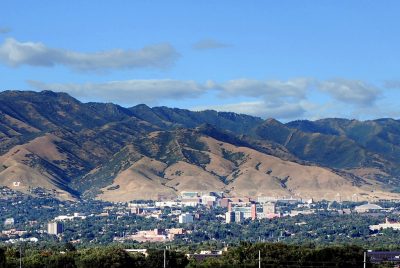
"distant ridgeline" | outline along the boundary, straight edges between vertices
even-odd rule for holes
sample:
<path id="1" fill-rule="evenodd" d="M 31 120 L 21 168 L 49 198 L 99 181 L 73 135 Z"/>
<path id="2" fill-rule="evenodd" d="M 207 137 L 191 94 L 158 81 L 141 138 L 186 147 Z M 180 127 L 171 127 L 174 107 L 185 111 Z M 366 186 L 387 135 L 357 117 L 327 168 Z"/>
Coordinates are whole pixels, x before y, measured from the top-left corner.
<path id="1" fill-rule="evenodd" d="M 61 199 L 97 198 L 114 202 L 138 199 L 174 199 L 183 191 L 218 191 L 230 196 L 256 197 L 261 196 L 292 196 L 296 197 L 333 200 L 340 196 L 341 200 L 350 200 L 356 196 L 358 200 L 377 199 L 397 199 L 400 183 L 400 121 L 392 119 L 382 119 L 367 121 L 340 119 L 325 119 L 314 121 L 295 121 L 284 124 L 272 119 L 265 120 L 251 116 L 226 112 L 207 111 L 197 112 L 186 110 L 142 105 L 126 108 L 110 103 L 82 103 L 65 93 L 16 91 L 0 92 L 0 185 L 26 193 L 34 194 L 32 189 L 38 188 Z"/>

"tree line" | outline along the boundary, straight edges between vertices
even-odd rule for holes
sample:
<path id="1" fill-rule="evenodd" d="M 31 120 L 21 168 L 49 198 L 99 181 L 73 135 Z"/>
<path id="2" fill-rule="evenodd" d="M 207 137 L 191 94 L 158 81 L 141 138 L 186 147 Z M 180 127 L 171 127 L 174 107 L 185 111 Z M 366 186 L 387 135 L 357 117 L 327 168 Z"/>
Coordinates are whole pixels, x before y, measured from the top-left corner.
<path id="1" fill-rule="evenodd" d="M 291 245 L 279 243 L 255 243 L 243 242 L 239 245 L 230 248 L 219 257 L 206 259 L 202 261 L 187 258 L 186 253 L 178 250 L 165 250 L 165 262 L 167 268 L 181 268 L 236 267 L 243 268 L 258 267 L 261 260 L 261 267 L 341 267 L 363 267 L 363 259 L 364 249 L 358 246 L 332 246 L 319 248 L 312 245 Z M 67 244 L 62 250 L 26 248 L 20 252 L 18 247 L 8 247 L 0 248 L 0 268 L 18 267 L 21 260 L 23 267 L 32 268 L 39 268 L 43 267 L 50 268 L 105 268 L 111 267 L 115 268 L 134 267 L 164 267 L 164 251 L 159 249 L 148 249 L 148 256 L 138 253 L 130 253 L 119 247 L 95 247 L 76 250 L 71 244 Z M 367 267 L 386 267 L 376 265 L 368 264 Z M 22 257 L 20 261 L 20 253 L 22 253 Z"/>

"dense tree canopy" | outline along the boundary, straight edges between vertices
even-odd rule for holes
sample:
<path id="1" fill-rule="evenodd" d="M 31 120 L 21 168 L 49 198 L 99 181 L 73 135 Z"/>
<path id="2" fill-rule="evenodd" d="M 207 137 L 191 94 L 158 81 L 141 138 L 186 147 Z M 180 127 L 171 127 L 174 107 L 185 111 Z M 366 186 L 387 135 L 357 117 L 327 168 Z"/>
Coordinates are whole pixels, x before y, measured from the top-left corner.
<path id="1" fill-rule="evenodd" d="M 357 246 L 336 246 L 322 247 L 292 245 L 280 243 L 256 243 L 242 242 L 239 246 L 231 247 L 219 257 L 209 258 L 202 261 L 197 261 L 194 259 L 188 259 L 184 253 L 180 250 L 166 250 L 165 255 L 166 267 L 173 268 L 182 268 L 186 267 L 190 268 L 223 267 L 258 267 L 259 257 L 260 252 L 262 267 L 341 267 L 345 268 L 350 267 L 362 267 L 364 249 Z M 32 268 L 46 267 L 51 268 L 55 267 L 70 268 L 104 268 L 145 267 L 160 268 L 164 267 L 164 250 L 150 249 L 147 256 L 137 253 L 129 253 L 118 247 L 95 247 L 66 252 L 57 250 L 35 249 L 28 248 L 24 252 L 22 260 L 23 267 Z M 0 249 L 0 267 L 19 267 L 19 252 L 13 248 L 9 247 L 5 249 Z M 368 264 L 368 267 L 386 267 L 376 265 Z"/>

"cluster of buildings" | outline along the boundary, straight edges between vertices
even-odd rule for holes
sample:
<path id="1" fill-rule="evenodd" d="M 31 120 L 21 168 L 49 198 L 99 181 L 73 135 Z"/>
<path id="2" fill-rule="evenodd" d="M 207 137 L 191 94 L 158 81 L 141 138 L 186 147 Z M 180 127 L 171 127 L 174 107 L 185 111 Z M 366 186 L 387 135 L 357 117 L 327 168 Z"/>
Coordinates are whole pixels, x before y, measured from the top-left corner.
<path id="1" fill-rule="evenodd" d="M 200 205 L 203 205 L 211 208 L 219 205 L 220 200 L 223 198 L 223 192 L 207 192 L 187 191 L 182 191 L 178 200 L 170 201 L 161 201 L 155 202 L 155 206 L 158 207 L 196 207 Z"/>
<path id="2" fill-rule="evenodd" d="M 387 218 L 386 217 L 385 223 L 383 223 L 375 225 L 370 225 L 369 228 L 370 230 L 375 231 L 379 231 L 381 230 L 390 228 L 394 230 L 400 230 L 400 222 L 397 222 L 391 221 Z"/>
<path id="3" fill-rule="evenodd" d="M 226 223 L 236 222 L 240 222 L 246 219 L 262 219 L 267 218 L 269 219 L 283 216 L 282 214 L 277 212 L 276 207 L 277 202 L 288 204 L 294 204 L 304 202 L 300 199 L 291 197 L 289 198 L 281 198 L 262 196 L 255 199 L 247 197 L 224 197 L 224 192 L 210 192 L 182 191 L 178 200 L 159 201 L 155 202 L 153 207 L 146 204 L 130 203 L 128 205 L 131 209 L 131 213 L 145 216 L 158 218 L 161 214 L 161 210 L 166 207 L 180 209 L 178 208 L 204 206 L 210 209 L 217 207 L 227 208 L 229 210 L 225 215 Z M 199 216 L 188 213 L 180 214 L 180 210 L 175 210 L 178 216 L 179 223 L 191 223 L 195 219 Z M 308 200 L 307 202 L 312 202 L 312 200 Z"/>
<path id="4" fill-rule="evenodd" d="M 64 231 L 64 226 L 63 222 L 66 221 L 70 221 L 78 219 L 82 219 L 80 220 L 86 219 L 87 216 L 83 215 L 80 213 L 73 213 L 73 215 L 60 215 L 56 217 L 52 221 L 48 222 L 47 227 L 47 233 L 50 235 L 61 235 Z"/>
<path id="5" fill-rule="evenodd" d="M 380 212 L 388 212 L 393 209 L 387 209 L 381 207 L 381 206 L 374 204 L 368 203 L 366 204 L 362 204 L 364 205 L 357 206 L 354 208 L 354 212 L 359 213 L 363 213 Z"/>
<path id="6" fill-rule="evenodd" d="M 153 206 L 142 203 L 129 203 L 128 206 L 132 214 L 136 214 L 148 217 L 152 217 L 161 219 L 162 211 L 166 207 L 174 209 L 171 213 L 176 215 L 179 223 L 191 223 L 200 215 L 188 213 L 182 213 L 180 209 L 187 207 L 195 207 L 202 206 L 211 209 L 218 207 L 227 208 L 228 212 L 224 215 L 226 224 L 234 222 L 239 223 L 246 219 L 251 219 L 251 220 L 268 218 L 269 219 L 281 217 L 283 213 L 277 212 L 276 206 L 278 202 L 281 204 L 289 204 L 304 203 L 304 201 L 300 199 L 291 197 L 287 198 L 282 198 L 262 196 L 255 199 L 247 197 L 225 197 L 223 192 L 209 192 L 183 191 L 177 200 L 159 201 L 155 202 Z M 307 200 L 308 203 L 312 203 L 312 200 Z"/>
<path id="7" fill-rule="evenodd" d="M 81 214 L 82 213 L 73 213 L 73 215 L 62 215 L 55 217 L 54 221 L 64 221 L 69 220 L 82 219 L 86 219 L 86 216 Z"/>
<path id="8" fill-rule="evenodd" d="M 3 200 L 12 199 L 22 195 L 22 193 L 15 191 L 5 186 L 0 186 L 0 199 L 5 199 Z"/>
<path id="9" fill-rule="evenodd" d="M 139 231 L 134 234 L 130 235 L 125 235 L 122 237 L 116 237 L 115 236 L 114 241 L 123 242 L 129 240 L 140 242 L 165 242 L 174 240 L 175 238 L 179 236 L 183 236 L 188 233 L 188 231 L 182 228 L 161 229 L 157 228 L 156 229 Z"/>
<path id="10" fill-rule="evenodd" d="M 225 222 L 228 223 L 236 222 L 239 223 L 246 219 L 251 219 L 251 220 L 268 218 L 269 219 L 281 217 L 281 214 L 276 212 L 276 204 L 277 200 L 259 198 L 259 200 L 255 201 L 250 200 L 250 198 L 224 198 L 221 202 L 221 206 L 225 207 L 226 206 L 228 210 L 225 215 Z"/>
<path id="11" fill-rule="evenodd" d="M 256 198 L 244 197 L 226 197 L 223 192 L 211 192 L 183 191 L 177 200 L 152 201 L 144 202 L 118 203 L 108 205 L 90 212 L 85 211 L 86 215 L 74 211 L 83 211 L 74 206 L 64 212 L 47 223 L 47 230 L 43 230 L 46 226 L 41 225 L 36 233 L 60 236 L 64 233 L 64 224 L 69 225 L 65 221 L 84 220 L 93 217 L 112 217 L 118 220 L 134 215 L 161 220 L 169 219 L 178 223 L 173 229 L 157 229 L 140 231 L 128 235 L 120 233 L 114 240 L 118 241 L 133 240 L 141 242 L 154 242 L 171 241 L 177 236 L 184 236 L 189 232 L 184 229 L 192 229 L 189 225 L 201 219 L 205 210 L 214 209 L 218 212 L 215 219 L 221 223 L 240 223 L 244 221 L 260 219 L 270 219 L 289 216 L 306 215 L 316 213 L 321 210 L 337 211 L 338 214 L 363 213 L 378 214 L 383 215 L 391 211 L 374 204 L 365 204 L 349 209 L 339 209 L 337 204 L 330 203 L 327 208 L 325 203 L 313 203 L 313 200 L 304 200 L 297 198 L 262 196 Z M 5 218 L 4 223 L 5 228 L 0 235 L 10 239 L 28 237 L 23 231 L 16 230 L 14 218 Z M 400 223 L 386 221 L 385 223 L 369 226 L 372 231 L 388 228 L 400 230 Z M 0 189 L 8 194 L 8 189 Z M 31 224 L 38 225 L 37 221 Z M 301 222 L 297 225 L 305 224 Z"/>
<path id="12" fill-rule="evenodd" d="M 14 218 L 7 218 L 4 222 L 4 227 L 8 228 L 6 229 L 1 231 L 0 236 L 0 238 L 5 239 L 5 243 L 10 243 L 12 244 L 22 242 L 37 242 L 38 240 L 37 238 L 33 237 L 24 237 L 24 236 L 29 233 L 25 230 L 19 230 L 14 227 Z"/>

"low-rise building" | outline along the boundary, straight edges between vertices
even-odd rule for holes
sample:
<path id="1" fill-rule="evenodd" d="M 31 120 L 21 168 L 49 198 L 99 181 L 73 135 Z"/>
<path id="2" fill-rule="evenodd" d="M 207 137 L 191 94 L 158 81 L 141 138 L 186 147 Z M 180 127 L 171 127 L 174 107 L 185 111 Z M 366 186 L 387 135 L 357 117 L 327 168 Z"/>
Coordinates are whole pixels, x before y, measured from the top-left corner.
<path id="1" fill-rule="evenodd" d="M 148 255 L 147 249 L 124 249 L 126 252 L 131 253 L 138 253 L 143 254 L 146 258 Z"/>
<path id="2" fill-rule="evenodd" d="M 342 215 L 347 215 L 351 214 L 351 210 L 349 209 L 341 209 L 336 211 L 339 213 L 337 214 Z"/>
<path id="3" fill-rule="evenodd" d="M 355 207 L 354 210 L 355 212 L 360 213 L 374 212 L 378 212 L 383 210 L 385 209 L 380 206 L 375 204 L 373 204 L 367 203 L 369 204 L 365 204 Z"/>
<path id="4" fill-rule="evenodd" d="M 2 234 L 9 237 L 12 236 L 21 236 L 27 233 L 27 231 L 23 230 L 9 229 L 11 230 L 4 230 L 3 229 Z"/>
<path id="5" fill-rule="evenodd" d="M 229 204 L 232 203 L 250 203 L 250 198 L 246 197 L 231 197 L 229 198 L 222 198 L 220 201 L 220 206 L 223 207 L 229 207 Z"/>
<path id="6" fill-rule="evenodd" d="M 155 203 L 155 207 L 161 208 L 168 207 L 180 207 L 182 205 L 181 202 L 175 201 L 158 201 L 156 202 Z"/>
<path id="7" fill-rule="evenodd" d="M 199 253 L 190 254 L 186 254 L 186 256 L 190 259 L 194 259 L 197 261 L 203 261 L 208 258 L 217 258 L 222 256 L 222 250 L 212 250 L 208 251 L 202 251 Z"/>
<path id="8" fill-rule="evenodd" d="M 315 214 L 315 210 L 307 209 L 309 210 L 292 210 L 289 215 L 291 217 L 297 216 L 300 215 L 308 215 Z"/>
<path id="9" fill-rule="evenodd" d="M 202 197 L 201 195 L 201 202 L 203 205 L 207 205 L 212 204 L 215 202 L 216 202 L 217 198 L 216 196 L 207 195 L 203 195 Z"/>
<path id="10" fill-rule="evenodd" d="M 181 197 L 181 199 L 188 199 L 197 198 L 201 196 L 199 195 L 203 194 L 196 191 L 182 191 L 180 195 Z"/>
<path id="11" fill-rule="evenodd" d="M 184 229 L 180 228 L 174 228 L 170 229 L 159 229 L 147 230 L 139 231 L 136 233 L 132 235 L 128 235 L 123 237 L 115 237 L 114 240 L 116 241 L 120 241 L 122 242 L 128 240 L 134 240 L 140 242 L 163 242 L 170 241 L 174 240 L 176 236 L 184 235 L 188 232 Z"/>
<path id="12" fill-rule="evenodd" d="M 54 218 L 54 221 L 64 221 L 69 220 L 82 219 L 86 219 L 86 216 L 79 213 L 75 213 L 71 216 L 72 215 L 61 215 Z"/>
<path id="13" fill-rule="evenodd" d="M 264 214 L 275 214 L 276 212 L 276 203 L 274 202 L 267 202 L 263 204 L 263 210 Z"/>
<path id="14" fill-rule="evenodd" d="M 276 197 L 268 196 L 260 196 L 258 197 L 257 198 L 257 202 L 261 204 L 270 202 L 274 202 L 274 204 L 277 200 L 277 198 Z"/>
<path id="15" fill-rule="evenodd" d="M 400 222 L 393 222 L 389 221 L 386 217 L 386 219 L 385 223 L 383 223 L 375 225 L 371 225 L 370 224 L 369 229 L 373 231 L 378 231 L 384 229 L 392 228 L 394 230 L 400 230 Z"/>
<path id="16" fill-rule="evenodd" d="M 201 199 L 199 198 L 188 198 L 186 199 L 182 199 L 181 204 L 183 205 L 181 206 L 188 207 L 197 207 L 200 203 L 201 205 Z"/>

